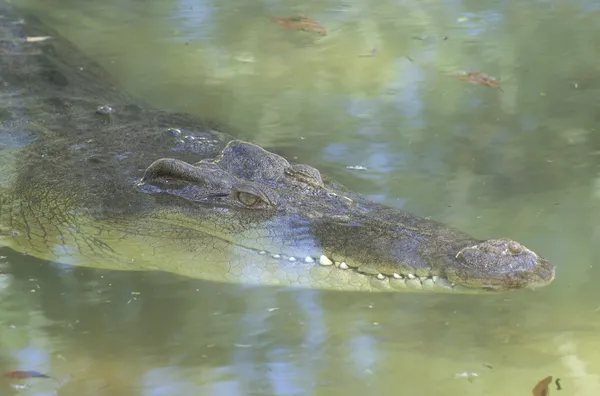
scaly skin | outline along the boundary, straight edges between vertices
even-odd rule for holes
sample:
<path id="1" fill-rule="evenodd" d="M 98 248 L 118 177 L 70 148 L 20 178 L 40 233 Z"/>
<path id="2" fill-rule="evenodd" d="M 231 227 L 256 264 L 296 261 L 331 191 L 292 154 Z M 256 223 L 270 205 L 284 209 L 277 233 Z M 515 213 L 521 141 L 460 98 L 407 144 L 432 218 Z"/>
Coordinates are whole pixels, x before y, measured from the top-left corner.
<path id="1" fill-rule="evenodd" d="M 353 291 L 405 291 L 418 290 L 466 292 L 504 291 L 546 285 L 554 279 L 554 266 L 519 243 L 506 239 L 482 241 L 433 221 L 369 201 L 320 175 L 319 171 L 307 165 L 292 165 L 285 159 L 253 144 L 235 140 L 194 117 L 151 109 L 126 94 L 104 71 L 54 32 L 28 16 L 17 15 L 1 4 L 0 30 L 4 38 L 0 60 L 0 93 L 3 97 L 0 112 L 0 142 L 5 146 L 0 157 L 0 220 L 3 243 L 16 250 L 49 260 L 75 265 L 121 270 L 159 270 L 211 281 L 292 286 Z M 25 36 L 54 36 L 49 40 L 29 44 L 18 39 Z"/>

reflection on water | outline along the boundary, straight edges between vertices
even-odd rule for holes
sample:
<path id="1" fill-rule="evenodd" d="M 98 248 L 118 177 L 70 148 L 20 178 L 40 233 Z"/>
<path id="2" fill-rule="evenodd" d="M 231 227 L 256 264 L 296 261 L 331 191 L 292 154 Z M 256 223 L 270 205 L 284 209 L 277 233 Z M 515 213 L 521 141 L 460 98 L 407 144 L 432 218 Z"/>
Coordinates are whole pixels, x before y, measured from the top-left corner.
<path id="1" fill-rule="evenodd" d="M 32 369 L 52 375 L 53 379 L 2 380 L 3 394 L 9 394 L 8 383 L 27 384 L 26 394 L 43 394 L 60 388 L 61 395 L 104 394 L 108 395 L 269 394 L 399 394 L 445 394 L 526 394 L 539 378 L 551 373 L 561 377 L 564 388 L 585 394 L 598 389 L 596 339 L 600 324 L 594 316 L 595 303 L 582 304 L 576 314 L 551 306 L 531 292 L 482 298 L 416 295 L 346 294 L 234 287 L 181 279 L 165 274 L 113 273 L 83 268 L 61 268 L 8 253 L 4 270 L 12 275 L 3 292 L 2 369 Z M 578 315 L 587 312 L 587 319 Z"/>
<path id="2" fill-rule="evenodd" d="M 597 99 L 600 88 L 598 63 L 599 11 L 584 1 L 560 2 L 369 2 L 320 1 L 304 4 L 293 2 L 108 1 L 95 2 L 19 0 L 97 59 L 134 92 L 157 105 L 211 117 L 240 131 L 238 135 L 311 165 L 376 200 L 450 223 L 479 237 L 510 236 L 537 250 L 558 265 L 557 281 L 543 290 L 494 296 L 378 295 L 236 287 L 183 279 L 168 274 L 112 273 L 80 268 L 71 269 L 43 263 L 7 251 L 1 287 L 2 327 L 0 363 L 4 372 L 20 369 L 48 373 L 53 379 L 0 380 L 0 394 L 50 394 L 60 387 L 60 395 L 365 395 L 527 395 L 538 381 L 549 375 L 560 378 L 565 395 L 599 395 L 600 297 L 596 285 L 598 176 Z M 292 31 L 270 21 L 270 16 L 308 15 L 326 28 L 327 35 Z M 464 82 L 453 76 L 463 71 L 479 71 L 497 78 L 502 89 Z M 18 392 L 10 386 L 26 384 Z"/>

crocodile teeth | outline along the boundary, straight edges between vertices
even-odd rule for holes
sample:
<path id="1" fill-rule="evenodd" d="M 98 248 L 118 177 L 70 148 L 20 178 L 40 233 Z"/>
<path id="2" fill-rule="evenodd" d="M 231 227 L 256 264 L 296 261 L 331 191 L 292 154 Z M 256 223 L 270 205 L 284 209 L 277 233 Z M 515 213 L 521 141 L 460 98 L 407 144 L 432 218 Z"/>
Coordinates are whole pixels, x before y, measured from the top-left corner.
<path id="1" fill-rule="evenodd" d="M 397 279 L 402 279 L 403 277 L 397 273 L 393 273 L 393 277 Z"/>
<path id="2" fill-rule="evenodd" d="M 339 266 L 340 269 L 345 269 L 343 270 L 349 269 L 348 265 L 344 262 L 341 262 Z"/>
<path id="3" fill-rule="evenodd" d="M 319 264 L 326 266 L 334 264 L 333 263 L 327 256 L 323 255 L 321 255 L 319 260 Z"/>
<path id="4" fill-rule="evenodd" d="M 288 258 L 288 261 L 293 262 L 297 261 L 296 260 L 296 258 L 291 256 Z"/>
<path id="5" fill-rule="evenodd" d="M 272 258 L 278 259 L 282 257 L 278 254 L 272 254 Z"/>
<path id="6" fill-rule="evenodd" d="M 413 279 L 417 277 L 416 276 L 412 274 L 408 274 L 407 276 L 409 279 Z"/>
<path id="7" fill-rule="evenodd" d="M 386 278 L 383 274 L 379 273 L 377 276 L 377 279 L 382 280 L 384 280 Z"/>
<path id="8" fill-rule="evenodd" d="M 308 256 L 303 260 L 307 263 L 314 263 L 314 259 L 310 256 Z"/>

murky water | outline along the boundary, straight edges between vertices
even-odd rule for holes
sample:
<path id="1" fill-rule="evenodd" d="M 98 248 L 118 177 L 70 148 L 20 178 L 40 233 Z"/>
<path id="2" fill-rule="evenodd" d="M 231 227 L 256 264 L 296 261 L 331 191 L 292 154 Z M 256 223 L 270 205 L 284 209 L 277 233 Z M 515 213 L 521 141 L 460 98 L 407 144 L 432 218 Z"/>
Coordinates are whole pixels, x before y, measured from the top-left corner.
<path id="1" fill-rule="evenodd" d="M 561 378 L 562 395 L 600 395 L 600 272 L 598 268 L 599 160 L 600 8 L 587 1 L 479 1 L 275 2 L 231 0 L 226 2 L 19 0 L 100 62 L 136 94 L 159 106 L 214 118 L 238 131 L 237 135 L 314 166 L 352 188 L 382 202 L 449 223 L 479 237 L 510 236 L 537 250 L 558 266 L 557 281 L 540 291 L 488 296 L 448 296 L 416 294 L 356 294 L 240 287 L 190 280 L 163 273 L 113 273 L 81 268 L 69 269 L 1 250 L 9 275 L 2 284 L 0 358 L 1 370 L 27 369 L 48 373 L 53 379 L 0 380 L 0 395 L 67 395 L 530 395 L 535 383 L 548 375 Z M 327 36 L 284 29 L 268 17 L 304 14 L 327 28 Z M 461 71 L 481 71 L 499 79 L 501 89 L 470 84 L 455 77 Z"/>

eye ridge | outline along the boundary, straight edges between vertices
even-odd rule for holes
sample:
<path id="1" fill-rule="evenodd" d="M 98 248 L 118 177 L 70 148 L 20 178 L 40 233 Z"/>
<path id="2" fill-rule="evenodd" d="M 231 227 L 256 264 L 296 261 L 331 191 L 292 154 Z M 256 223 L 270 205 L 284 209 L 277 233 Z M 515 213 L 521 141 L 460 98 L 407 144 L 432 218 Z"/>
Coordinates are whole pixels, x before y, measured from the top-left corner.
<path id="1" fill-rule="evenodd" d="M 315 169 L 307 165 L 297 164 L 283 170 L 284 173 L 299 182 L 306 184 L 315 188 L 323 188 L 324 186 L 320 173 Z"/>

